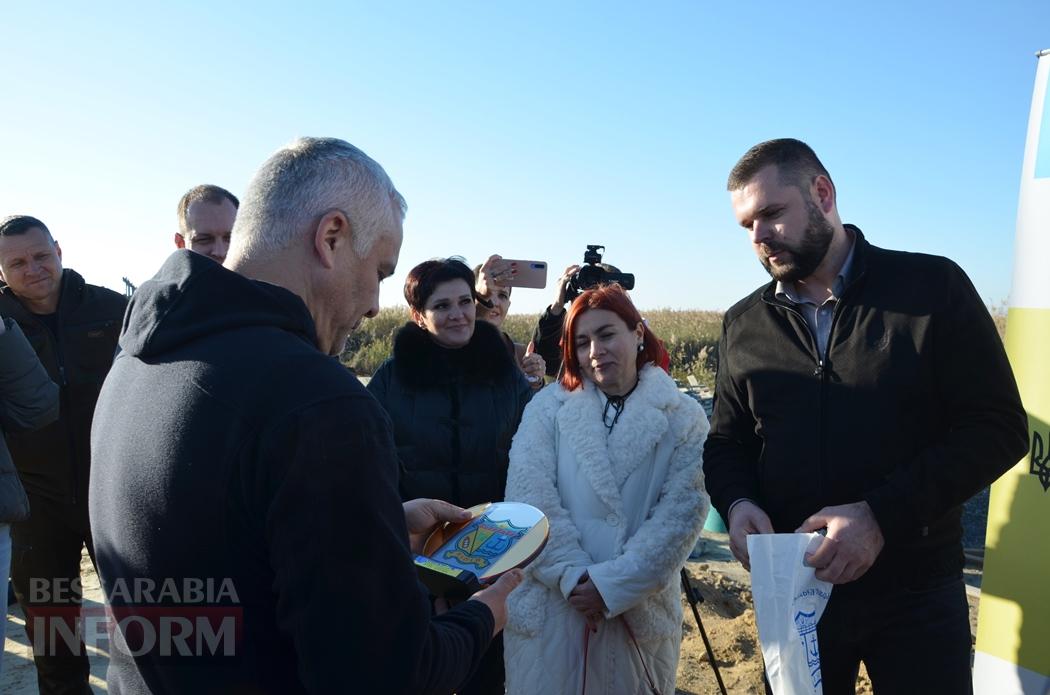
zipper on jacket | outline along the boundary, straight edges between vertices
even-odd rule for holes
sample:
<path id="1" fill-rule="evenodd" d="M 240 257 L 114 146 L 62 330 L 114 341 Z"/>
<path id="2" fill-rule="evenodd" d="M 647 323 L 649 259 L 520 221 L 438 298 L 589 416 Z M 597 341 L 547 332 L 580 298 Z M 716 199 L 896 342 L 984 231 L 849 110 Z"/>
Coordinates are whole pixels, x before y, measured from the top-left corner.
<path id="1" fill-rule="evenodd" d="M 451 484 L 454 503 L 463 506 L 461 495 L 460 476 L 463 470 L 462 459 L 461 434 L 461 379 L 455 378 L 450 385 L 450 413 L 452 424 L 451 456 L 454 468 L 451 472 Z"/>
<path id="2" fill-rule="evenodd" d="M 845 306 L 847 298 L 866 274 L 866 266 L 862 265 L 859 270 L 842 290 L 841 296 L 837 298 L 823 354 L 820 350 L 816 337 L 802 313 L 792 304 L 763 296 L 762 301 L 771 306 L 781 308 L 797 316 L 802 322 L 810 339 L 815 366 L 812 375 L 819 380 L 818 389 L 818 470 L 820 474 L 817 481 L 818 494 L 823 495 L 823 483 L 828 470 L 827 453 L 826 423 L 828 371 L 826 367 L 838 320 Z"/>
<path id="3" fill-rule="evenodd" d="M 827 389 L 828 373 L 825 367 L 827 363 L 837 324 L 845 305 L 845 300 L 856 283 L 863 273 L 860 274 L 843 289 L 842 294 L 836 301 L 823 354 L 819 358 L 818 365 L 815 375 L 819 376 L 820 380 L 819 430 L 820 434 L 819 447 L 819 465 L 822 476 L 826 474 L 829 466 L 827 451 L 827 438 L 824 434 L 828 429 L 825 419 L 828 410 L 827 403 Z"/>
<path id="4" fill-rule="evenodd" d="M 56 317 L 55 324 L 56 330 L 52 331 L 47 323 L 24 307 L 19 299 L 12 294 L 13 299 L 21 306 L 26 316 L 36 323 L 50 339 L 60 382 L 60 412 L 58 422 L 62 425 L 66 435 L 69 461 L 71 469 L 71 497 L 73 505 L 78 503 L 77 493 L 79 478 L 77 467 L 77 456 L 68 388 L 69 384 L 68 376 L 65 368 L 62 335 L 63 324 L 61 307 L 72 302 L 72 291 L 67 284 L 67 274 L 64 270 L 61 276 L 59 301 L 55 311 Z"/>
<path id="5" fill-rule="evenodd" d="M 71 492 L 73 505 L 78 504 L 79 475 L 77 450 L 74 434 L 74 424 L 72 420 L 72 408 L 67 405 L 67 412 L 71 417 L 66 424 L 66 431 L 69 454 L 72 488 Z M 68 392 L 68 381 L 64 362 L 63 331 L 60 308 L 56 306 L 56 311 L 59 315 L 56 321 L 57 334 L 56 339 L 56 352 L 58 360 L 59 370 L 63 383 L 60 389 L 66 393 L 67 403 L 71 401 L 72 396 Z"/>
<path id="6" fill-rule="evenodd" d="M 70 416 L 66 423 L 65 431 L 66 431 L 70 465 L 72 487 L 71 491 L 72 501 L 74 505 L 78 504 L 79 475 L 78 466 L 78 459 L 74 434 L 74 424 L 72 420 L 71 395 L 68 391 L 69 385 L 64 362 L 63 329 L 60 309 L 56 306 L 56 311 L 59 315 L 56 321 L 57 334 L 56 339 L 56 353 L 60 375 L 62 380 L 61 392 L 65 393 L 66 405 L 66 411 Z"/>
<path id="7" fill-rule="evenodd" d="M 816 483 L 818 498 L 823 495 L 823 485 L 826 474 L 826 445 L 824 433 L 825 427 L 826 392 L 827 374 L 825 367 L 827 357 L 831 342 L 831 332 L 834 328 L 836 315 L 833 316 L 832 323 L 824 353 L 821 353 L 817 339 L 804 316 L 794 305 L 784 302 L 763 297 L 763 301 L 772 306 L 781 308 L 794 315 L 800 320 L 810 341 L 811 349 L 811 357 L 815 363 L 815 367 L 811 375 L 818 380 L 818 399 L 817 428 L 818 474 Z M 836 306 L 836 314 L 840 307 Z"/>
<path id="8" fill-rule="evenodd" d="M 68 389 L 69 384 L 64 362 L 61 313 L 60 309 L 61 301 L 60 297 L 59 307 L 56 307 L 55 332 L 52 332 L 47 323 L 31 314 L 51 339 L 53 345 L 55 358 L 60 381 L 60 411 L 59 422 L 63 424 L 68 446 L 68 454 L 71 472 L 71 500 L 74 505 L 78 503 L 78 496 L 77 492 L 79 481 L 75 441 L 71 424 L 72 411 Z M 69 416 L 64 418 L 63 413 Z"/>
<path id="9" fill-rule="evenodd" d="M 805 333 L 809 339 L 811 349 L 810 356 L 813 360 L 815 364 L 814 376 L 819 376 L 823 370 L 823 360 L 816 339 L 803 314 L 791 304 L 777 300 L 773 300 L 762 298 L 764 302 L 774 307 L 781 308 L 796 316 L 802 323 L 805 328 Z"/>
<path id="10" fill-rule="evenodd" d="M 818 361 L 817 374 L 820 380 L 818 433 L 820 437 L 818 447 L 818 463 L 822 482 L 828 475 L 827 437 L 825 433 L 829 430 L 826 422 L 827 404 L 827 389 L 828 373 L 824 366 L 827 364 L 838 318 L 842 310 L 843 305 L 841 297 L 836 303 L 823 353 Z"/>

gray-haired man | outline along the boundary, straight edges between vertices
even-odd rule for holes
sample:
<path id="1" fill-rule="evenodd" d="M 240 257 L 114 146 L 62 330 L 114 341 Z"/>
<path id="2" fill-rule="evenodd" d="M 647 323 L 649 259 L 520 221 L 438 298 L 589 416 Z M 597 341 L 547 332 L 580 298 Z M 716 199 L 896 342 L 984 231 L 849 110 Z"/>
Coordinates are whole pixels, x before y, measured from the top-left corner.
<path id="1" fill-rule="evenodd" d="M 119 626 L 134 623 L 111 652 L 110 686 L 126 692 L 452 692 L 466 679 L 505 620 L 505 596 L 521 579 L 517 572 L 434 620 L 427 595 L 416 579 L 411 555 L 438 521 L 460 519 L 461 510 L 433 500 L 401 504 L 397 489 L 397 461 L 389 421 L 379 405 L 336 359 L 349 333 L 365 318 L 376 315 L 380 281 L 394 273 L 401 243 L 405 203 L 381 167 L 355 147 L 335 139 L 301 139 L 272 155 L 247 189 L 225 268 L 194 254 L 175 254 L 133 297 L 120 345 L 123 350 L 102 390 L 92 442 L 97 467 L 92 479 L 91 512 L 101 579 Z M 174 589 L 163 597 L 134 591 L 143 579 Z M 176 636 L 169 624 L 181 620 Z"/>

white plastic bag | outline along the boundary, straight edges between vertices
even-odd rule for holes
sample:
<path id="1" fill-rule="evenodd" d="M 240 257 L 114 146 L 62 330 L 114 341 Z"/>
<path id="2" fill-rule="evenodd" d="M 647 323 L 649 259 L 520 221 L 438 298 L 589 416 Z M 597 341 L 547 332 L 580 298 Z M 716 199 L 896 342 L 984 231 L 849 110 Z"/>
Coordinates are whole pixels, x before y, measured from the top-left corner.
<path id="1" fill-rule="evenodd" d="M 747 537 L 748 551 L 750 557 L 752 590 L 759 636 L 768 679 L 774 695 L 822 695 L 820 657 L 816 628 L 832 590 L 832 583 L 815 579 L 813 568 L 804 565 L 804 555 L 817 549 L 823 537 L 816 533 L 803 534 L 752 534 Z"/>

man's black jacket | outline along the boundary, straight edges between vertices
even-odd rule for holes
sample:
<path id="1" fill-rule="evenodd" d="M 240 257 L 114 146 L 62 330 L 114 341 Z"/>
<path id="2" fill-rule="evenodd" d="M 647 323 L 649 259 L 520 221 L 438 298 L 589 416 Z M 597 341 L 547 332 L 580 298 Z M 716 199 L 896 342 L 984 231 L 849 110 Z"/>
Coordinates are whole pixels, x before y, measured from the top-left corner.
<path id="1" fill-rule="evenodd" d="M 1016 463 L 1028 448 L 1027 421 L 1004 349 L 987 309 L 963 271 L 947 258 L 879 249 L 866 242 L 858 228 L 850 227 L 856 236 L 853 276 L 836 307 L 826 355 L 821 355 L 801 313 L 774 297 L 773 282 L 733 306 L 724 316 L 712 427 L 703 452 L 706 486 L 717 509 L 725 518 L 733 501 L 750 497 L 768 514 L 777 532 L 792 532 L 808 517 L 825 506 L 868 501 L 887 542 L 875 565 L 862 578 L 835 590 L 863 593 L 957 572 L 961 565 L 961 504 Z"/>
<path id="2" fill-rule="evenodd" d="M 553 377 L 558 376 L 562 363 L 562 354 L 561 341 L 566 313 L 565 309 L 557 314 L 552 313 L 548 305 L 540 316 L 532 338 L 535 353 L 540 355 L 545 361 L 547 375 Z"/>
<path id="3" fill-rule="evenodd" d="M 88 284 L 73 270 L 63 269 L 56 335 L 41 318 L 27 310 L 7 285 L 0 285 L 0 315 L 12 318 L 17 322 L 53 381 L 60 386 L 60 415 L 56 422 L 31 432 L 10 432 L 7 439 L 9 449 L 27 493 L 63 502 L 83 504 L 87 494 L 90 462 L 90 436 L 93 413 L 101 386 L 112 363 L 127 301 L 123 295 L 108 289 Z"/>
<path id="4" fill-rule="evenodd" d="M 91 521 L 101 582 L 116 616 L 137 615 L 143 620 L 188 619 L 193 627 L 187 656 L 160 632 L 152 650 L 129 638 L 131 650 L 110 649 L 109 692 L 134 693 L 450 693 L 465 679 L 491 641 L 494 618 L 485 604 L 470 600 L 432 621 L 427 593 L 416 579 L 397 483 L 397 462 L 389 420 L 377 402 L 338 361 L 318 351 L 314 322 L 301 298 L 281 287 L 249 280 L 200 255 L 180 250 L 133 297 L 117 358 L 99 398 L 92 439 Z M 203 618 L 233 619 L 232 644 L 200 642 Z M 148 594 L 140 590 L 145 582 L 158 588 Z"/>

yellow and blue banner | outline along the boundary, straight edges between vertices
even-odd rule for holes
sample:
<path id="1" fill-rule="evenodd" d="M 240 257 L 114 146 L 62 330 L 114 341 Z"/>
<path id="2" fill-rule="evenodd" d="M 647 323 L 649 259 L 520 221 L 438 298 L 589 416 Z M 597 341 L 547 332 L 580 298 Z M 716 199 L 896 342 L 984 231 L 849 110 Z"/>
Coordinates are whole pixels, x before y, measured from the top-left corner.
<path id="1" fill-rule="evenodd" d="M 976 695 L 1045 695 L 1050 693 L 1050 276 L 1046 260 L 1050 237 L 1050 49 L 1039 53 L 1021 180 L 1016 233 L 1014 276 L 1007 321 L 1006 346 L 1029 420 L 1031 452 L 992 486 L 989 507 L 985 557 L 974 666 L 974 687 Z"/>

